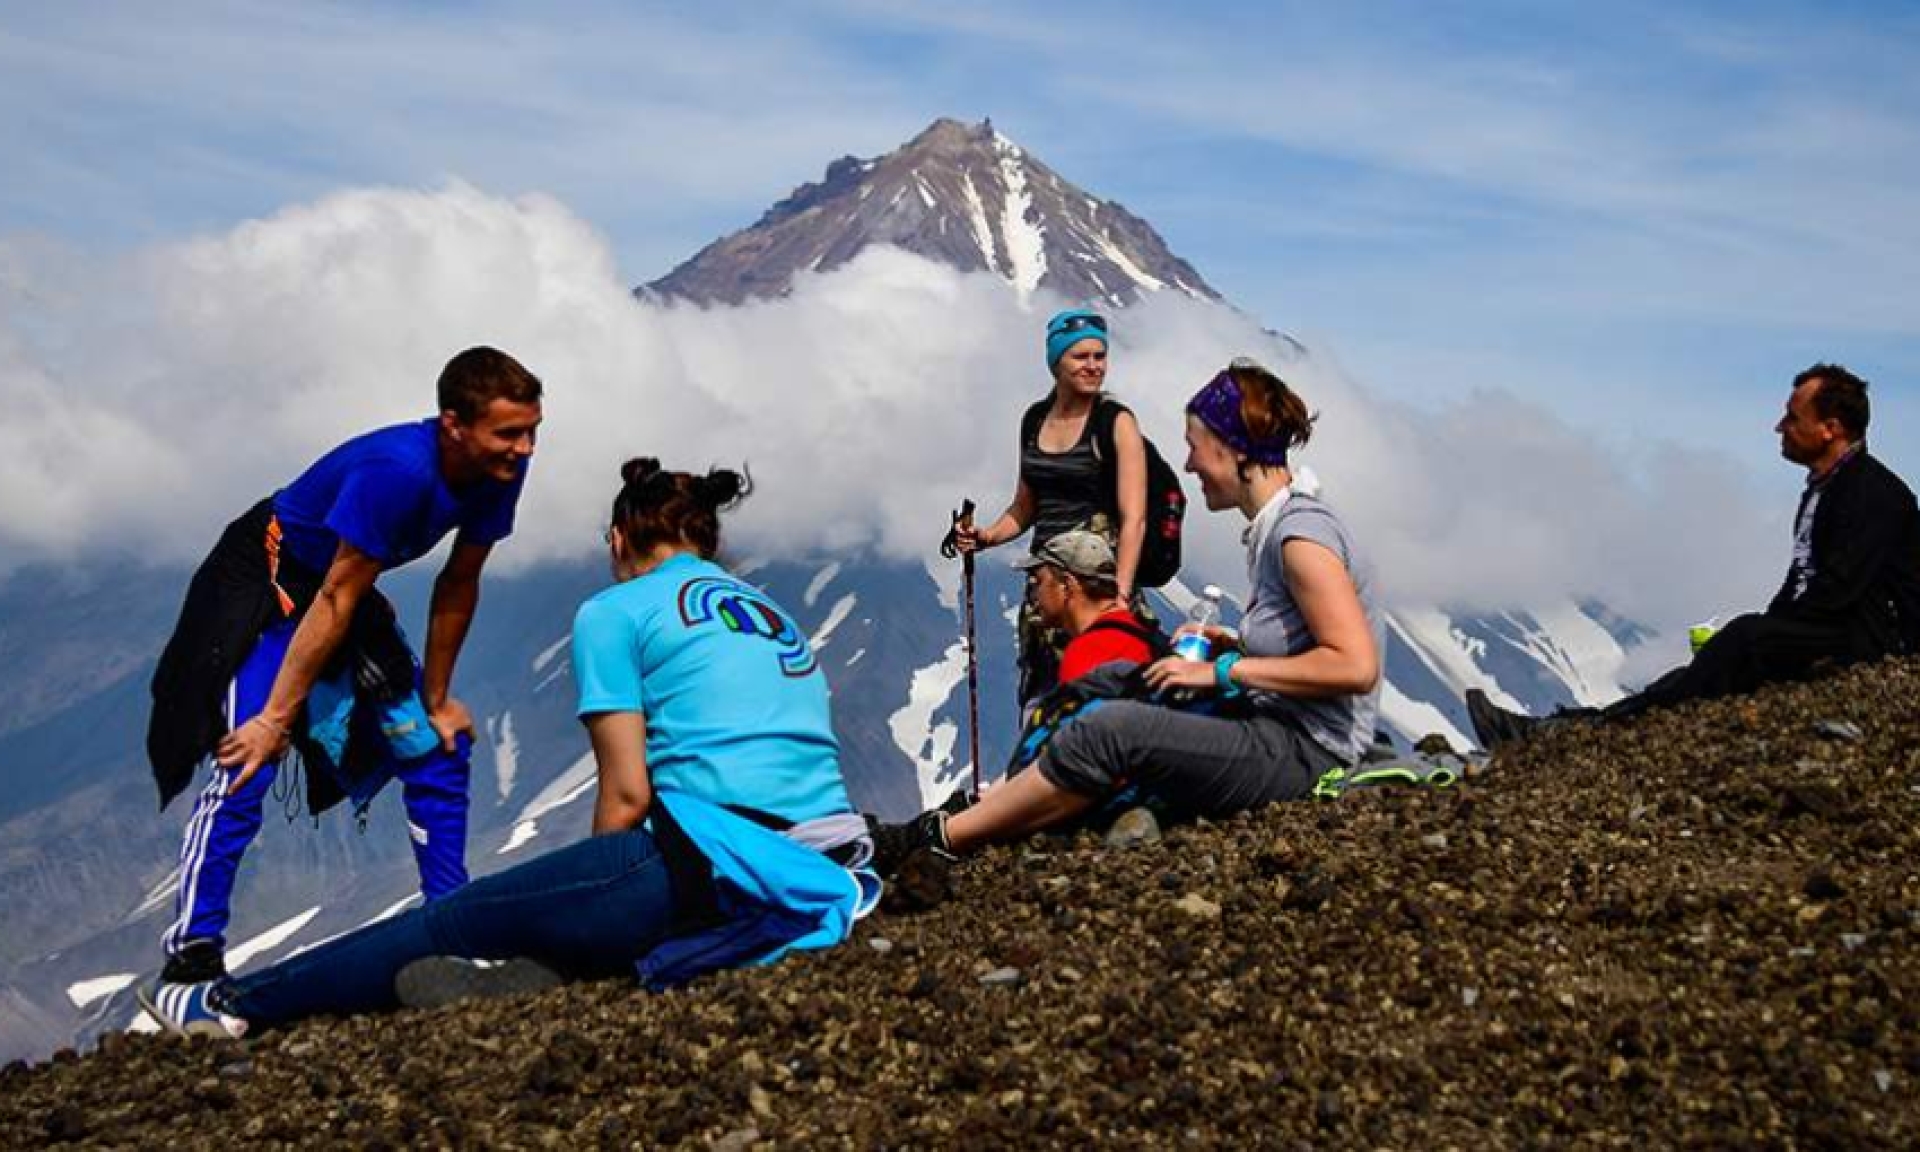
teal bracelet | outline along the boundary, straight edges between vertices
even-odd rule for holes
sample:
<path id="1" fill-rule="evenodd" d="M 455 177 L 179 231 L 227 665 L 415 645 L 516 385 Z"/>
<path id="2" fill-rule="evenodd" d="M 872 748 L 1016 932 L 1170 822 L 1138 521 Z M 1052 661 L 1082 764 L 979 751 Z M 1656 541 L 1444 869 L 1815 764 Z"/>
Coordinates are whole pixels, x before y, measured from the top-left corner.
<path id="1" fill-rule="evenodd" d="M 1214 660 L 1214 675 L 1216 684 L 1222 695 L 1230 698 L 1241 695 L 1243 690 L 1240 685 L 1234 682 L 1231 675 L 1232 670 L 1242 658 L 1241 652 L 1228 651 Z"/>

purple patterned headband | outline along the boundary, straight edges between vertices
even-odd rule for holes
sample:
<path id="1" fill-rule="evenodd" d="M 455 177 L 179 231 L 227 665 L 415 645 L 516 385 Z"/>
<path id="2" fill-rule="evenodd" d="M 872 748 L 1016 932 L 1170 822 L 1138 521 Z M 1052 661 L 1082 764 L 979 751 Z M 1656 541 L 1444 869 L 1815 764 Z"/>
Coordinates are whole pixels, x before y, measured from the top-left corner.
<path id="1" fill-rule="evenodd" d="M 1229 447 L 1254 464 L 1285 467 L 1288 459 L 1286 439 L 1256 441 L 1246 426 L 1241 411 L 1242 392 L 1228 371 L 1222 370 L 1188 402 L 1187 410 Z"/>

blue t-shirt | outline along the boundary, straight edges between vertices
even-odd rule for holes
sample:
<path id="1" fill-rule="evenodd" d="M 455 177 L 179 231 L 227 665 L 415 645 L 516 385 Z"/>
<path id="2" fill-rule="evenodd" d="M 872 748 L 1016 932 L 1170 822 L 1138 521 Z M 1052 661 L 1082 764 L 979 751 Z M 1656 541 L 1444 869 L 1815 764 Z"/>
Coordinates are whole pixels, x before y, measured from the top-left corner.
<path id="1" fill-rule="evenodd" d="M 606 589 L 580 605 L 573 627 L 573 670 L 579 692 L 579 715 L 636 710 L 645 717 L 647 769 L 656 790 L 685 792 L 714 804 L 746 806 L 797 822 L 852 810 L 838 764 L 838 745 L 831 726 L 827 684 L 806 634 L 770 598 L 713 563 L 683 552 L 647 574 Z"/>
<path id="2" fill-rule="evenodd" d="M 437 418 L 368 432 L 335 448 L 274 496 L 275 511 L 282 528 L 284 552 L 304 566 L 324 573 L 344 540 L 380 562 L 384 570 L 399 567 L 431 551 L 449 531 L 458 529 L 463 542 L 494 544 L 512 533 L 516 505 L 525 481 L 526 466 L 511 483 L 486 478 L 454 489 L 441 476 L 437 444 Z"/>

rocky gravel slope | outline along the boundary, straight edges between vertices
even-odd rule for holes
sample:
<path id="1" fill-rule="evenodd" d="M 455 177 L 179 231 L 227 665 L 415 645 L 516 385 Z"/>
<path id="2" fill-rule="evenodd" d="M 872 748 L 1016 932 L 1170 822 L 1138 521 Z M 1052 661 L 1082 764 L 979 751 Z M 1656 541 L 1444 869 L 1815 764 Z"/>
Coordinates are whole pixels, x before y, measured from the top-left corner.
<path id="1" fill-rule="evenodd" d="M 0 1072 L 0 1146 L 354 1146 L 991 1148 L 1013 1145 L 1308 1147 L 1916 1147 L 1920 1130 L 1920 664 L 1908 661 L 1610 728 L 1561 731 L 1496 760 L 1490 771 L 1447 792 L 1377 791 L 1172 832 L 1164 843 L 1112 852 L 1087 836 L 989 853 L 955 873 L 951 900 L 931 912 L 876 915 L 847 947 L 649 997 L 619 983 L 577 986 L 530 998 L 303 1026 L 235 1046 L 114 1036 L 95 1053 Z"/>

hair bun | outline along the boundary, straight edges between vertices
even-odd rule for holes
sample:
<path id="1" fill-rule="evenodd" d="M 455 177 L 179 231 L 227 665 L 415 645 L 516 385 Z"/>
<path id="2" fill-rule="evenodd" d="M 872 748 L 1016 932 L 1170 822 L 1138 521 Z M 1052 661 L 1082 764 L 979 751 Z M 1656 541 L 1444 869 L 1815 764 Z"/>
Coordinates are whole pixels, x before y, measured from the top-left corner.
<path id="1" fill-rule="evenodd" d="M 747 494 L 751 487 L 750 478 L 742 472 L 716 468 L 709 471 L 707 475 L 696 479 L 694 485 L 696 497 L 702 503 L 717 510 L 725 508 L 735 503 Z"/>
<path id="2" fill-rule="evenodd" d="M 661 471 L 661 465 L 657 458 L 641 457 L 630 459 L 621 466 L 621 474 L 623 483 L 630 485 L 642 483 Z"/>

